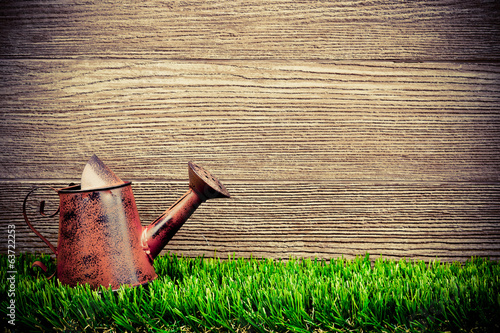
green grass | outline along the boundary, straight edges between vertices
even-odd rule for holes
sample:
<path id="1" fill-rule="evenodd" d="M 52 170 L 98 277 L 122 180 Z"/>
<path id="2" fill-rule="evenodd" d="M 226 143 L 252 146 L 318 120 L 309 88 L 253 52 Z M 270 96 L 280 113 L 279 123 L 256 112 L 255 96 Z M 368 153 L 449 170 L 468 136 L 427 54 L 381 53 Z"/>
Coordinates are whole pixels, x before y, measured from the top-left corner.
<path id="1" fill-rule="evenodd" d="M 367 256 L 349 260 L 341 258 L 328 261 L 291 259 L 284 261 L 231 258 L 227 260 L 196 258 L 181 258 L 175 255 L 159 256 L 154 263 L 159 277 L 146 288 L 121 288 L 116 292 L 103 288 L 96 292 L 83 285 L 73 288 L 60 285 L 54 280 L 47 281 L 41 274 L 30 269 L 30 264 L 35 260 L 42 260 L 52 272 L 55 268 L 52 258 L 45 256 L 22 255 L 16 258 L 17 269 L 16 298 L 16 328 L 19 332 L 40 331 L 54 332 L 111 331 L 149 332 L 153 331 L 192 332 L 218 331 L 229 332 L 367 332 L 375 331 L 396 332 L 496 332 L 500 330 L 500 263 L 486 259 L 472 258 L 466 264 L 378 259 L 373 262 Z M 8 304 L 7 285 L 2 283 L 1 313 L 3 323 L 7 322 L 6 309 Z M 7 281 L 7 255 L 0 258 L 2 264 L 1 279 Z"/>

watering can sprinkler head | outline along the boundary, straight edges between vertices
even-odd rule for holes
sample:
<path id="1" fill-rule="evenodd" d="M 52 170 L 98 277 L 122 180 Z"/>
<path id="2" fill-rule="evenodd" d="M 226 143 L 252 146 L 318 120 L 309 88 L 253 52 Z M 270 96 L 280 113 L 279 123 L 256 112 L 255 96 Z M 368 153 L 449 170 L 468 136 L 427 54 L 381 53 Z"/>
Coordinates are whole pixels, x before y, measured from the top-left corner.
<path id="1" fill-rule="evenodd" d="M 230 198 L 230 195 L 226 188 L 221 184 L 219 180 L 210 174 L 209 172 L 193 163 L 189 162 L 188 164 L 189 168 L 189 187 L 200 194 L 206 197 L 206 199 L 219 198 Z"/>

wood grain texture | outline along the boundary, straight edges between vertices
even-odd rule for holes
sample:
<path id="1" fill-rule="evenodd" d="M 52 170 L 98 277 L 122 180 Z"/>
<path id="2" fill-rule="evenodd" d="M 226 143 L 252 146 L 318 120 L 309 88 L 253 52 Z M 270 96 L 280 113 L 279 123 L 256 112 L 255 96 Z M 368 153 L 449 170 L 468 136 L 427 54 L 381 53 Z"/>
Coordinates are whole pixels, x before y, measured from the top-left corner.
<path id="1" fill-rule="evenodd" d="M 14 61 L 0 61 L 4 83 L 2 91 L 2 130 L 6 154 L 0 157 L 3 178 L 57 178 L 78 179 L 88 158 L 95 152 L 124 179 L 184 179 L 187 160 L 192 160 L 219 172 L 222 179 L 261 180 L 355 180 L 498 181 L 500 177 L 500 108 L 500 68 L 497 64 L 360 62 L 325 62 L 277 61 L 273 62 L 229 61 L 88 61 L 84 60 Z"/>
<path id="2" fill-rule="evenodd" d="M 330 182 L 245 182 L 231 181 L 226 184 L 233 198 L 208 201 L 199 208 L 167 246 L 165 250 L 190 256 L 205 255 L 226 258 L 230 255 L 279 258 L 287 258 L 291 256 L 329 258 L 343 255 L 348 258 L 368 252 L 373 256 L 382 255 L 387 258 L 409 258 L 429 260 L 437 257 L 443 260 L 465 260 L 473 256 L 489 256 L 493 259 L 500 259 L 500 226 L 498 222 L 500 195 L 500 190 L 496 184 L 429 183 L 424 185 L 417 183 L 381 183 L 377 184 Z M 186 182 L 142 182 L 132 183 L 143 225 L 149 224 L 185 192 L 188 186 Z M 57 195 L 49 189 L 41 189 L 29 202 L 28 209 L 36 227 L 56 245 L 57 241 L 58 225 L 57 220 L 36 217 L 38 199 L 48 200 L 47 213 L 57 205 Z M 17 243 L 20 251 L 37 252 L 50 252 L 49 248 L 36 237 L 25 225 L 20 213 L 20 206 L 16 212 L 10 207 L 1 207 L 8 219 L 16 223 Z M 42 183 L 0 182 L 0 202 L 14 199 L 21 202 L 23 196 L 31 187 Z M 67 184 L 60 182 L 49 184 L 59 188 Z"/>
<path id="3" fill-rule="evenodd" d="M 18 252 L 48 252 L 48 248 L 25 226 L 21 212 L 22 198 L 35 185 L 63 186 L 78 181 L 87 160 L 94 152 L 123 179 L 133 181 L 141 218 L 146 225 L 186 191 L 188 160 L 201 164 L 221 179 L 234 198 L 204 203 L 165 249 L 191 256 L 227 255 L 285 258 L 291 256 L 328 258 L 369 254 L 395 258 L 465 260 L 474 255 L 500 259 L 500 7 L 497 1 L 284 1 L 86 1 L 27 0 L 2 2 L 0 10 L 0 212 L 0 226 L 15 223 Z M 53 243 L 57 241 L 57 220 L 36 219 L 36 225 Z M 42 190 L 36 198 L 47 198 L 50 211 L 58 204 L 55 194 Z M 6 232 L 0 236 L 0 252 L 6 253 Z M 30 202 L 30 214 L 34 218 L 35 202 Z"/>
<path id="4" fill-rule="evenodd" d="M 500 27 L 498 22 L 500 7 L 497 1 L 440 0 L 436 1 L 296 1 L 282 0 L 260 1 L 169 1 L 150 0 L 146 1 L 104 1 L 96 3 L 89 1 L 3 1 L 0 19 L 2 56 L 40 58 L 69 57 L 184 59 L 310 59 L 463 60 L 500 59 Z"/>

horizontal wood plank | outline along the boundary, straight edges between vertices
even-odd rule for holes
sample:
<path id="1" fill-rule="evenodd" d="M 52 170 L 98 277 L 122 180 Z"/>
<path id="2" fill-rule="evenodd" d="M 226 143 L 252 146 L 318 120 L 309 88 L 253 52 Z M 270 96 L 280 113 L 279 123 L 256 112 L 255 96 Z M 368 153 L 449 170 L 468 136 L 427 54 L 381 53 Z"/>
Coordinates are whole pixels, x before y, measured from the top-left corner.
<path id="1" fill-rule="evenodd" d="M 208 61 L 203 63 L 186 61 L 54 60 L 0 60 L 2 76 L 0 126 L 4 154 L 0 158 L 2 179 L 78 179 L 88 158 L 95 153 L 125 180 L 154 180 L 185 179 L 188 160 L 202 164 L 223 179 L 244 180 L 307 180 L 498 181 L 500 177 L 500 66 L 496 64 L 468 63 L 439 63 L 259 61 Z"/>
<path id="2" fill-rule="evenodd" d="M 369 252 L 373 258 L 382 255 L 386 258 L 408 258 L 430 260 L 437 258 L 444 261 L 464 261 L 473 256 L 489 256 L 493 259 L 500 260 L 500 188 L 498 184 L 478 183 L 432 183 L 424 184 L 405 182 L 366 183 L 318 182 L 249 182 L 230 181 L 225 184 L 232 195 L 232 199 L 219 199 L 206 202 L 191 217 L 164 250 L 190 256 L 205 255 L 226 258 L 230 255 L 274 258 L 303 257 L 333 258 L 341 256 L 349 258 Z M 34 186 L 49 185 L 62 188 L 67 183 L 53 182 L 8 181 L 0 183 L 1 223 L 15 223 L 17 250 L 21 252 L 51 252 L 25 225 L 21 212 L 21 204 L 25 194 Z M 187 190 L 187 182 L 133 182 L 133 188 L 143 224 L 151 222 Z M 58 220 L 36 217 L 38 200 L 47 200 L 47 212 L 51 212 L 58 204 L 57 194 L 49 189 L 40 189 L 29 202 L 28 209 L 35 226 L 55 244 L 57 240 Z M 17 206 L 5 203 L 18 202 Z"/>
<path id="3" fill-rule="evenodd" d="M 161 1 L 157 0 L 84 2 L 76 1 L 3 1 L 0 14 L 1 46 L 0 55 L 4 57 L 55 58 L 82 58 L 219 59 L 321 59 L 452 60 L 500 60 L 500 37 L 498 20 L 500 9 L 496 1 L 439 0 L 435 1 L 300 1 L 282 0 L 260 1 Z"/>
<path id="4" fill-rule="evenodd" d="M 222 180 L 234 197 L 203 204 L 165 249 L 186 255 L 286 258 L 290 256 L 329 258 L 344 256 L 349 258 L 369 252 L 373 257 L 455 260 L 463 261 L 473 256 L 487 256 L 500 261 L 500 45 L 499 4 L 495 1 L 284 1 L 104 1 L 99 3 L 72 1 L 33 0 L 2 2 L 0 16 L 0 137 L 2 145 L 0 160 L 0 225 L 15 224 L 17 253 L 50 251 L 25 225 L 21 211 L 22 198 L 35 185 L 63 186 L 79 180 L 85 162 L 95 152 L 123 179 L 132 181 L 143 224 L 153 220 L 187 189 L 187 160 L 205 166 Z M 36 201 L 29 202 L 30 215 L 41 232 L 57 243 L 58 221 L 36 217 Z M 57 207 L 57 196 L 48 189 L 37 191 L 37 199 L 47 199 L 49 212 Z M 1 241 L 0 252 L 5 253 L 7 241 Z"/>

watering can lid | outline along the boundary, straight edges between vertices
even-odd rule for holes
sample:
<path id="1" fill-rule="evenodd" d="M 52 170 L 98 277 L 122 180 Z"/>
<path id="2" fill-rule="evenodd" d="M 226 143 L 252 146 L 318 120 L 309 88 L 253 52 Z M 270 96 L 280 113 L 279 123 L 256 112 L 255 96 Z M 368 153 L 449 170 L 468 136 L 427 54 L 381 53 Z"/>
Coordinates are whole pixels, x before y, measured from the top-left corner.
<path id="1" fill-rule="evenodd" d="M 109 169 L 95 154 L 89 159 L 83 171 L 81 179 L 81 190 L 86 190 L 95 189 L 113 186 L 123 184 L 125 183 Z"/>

